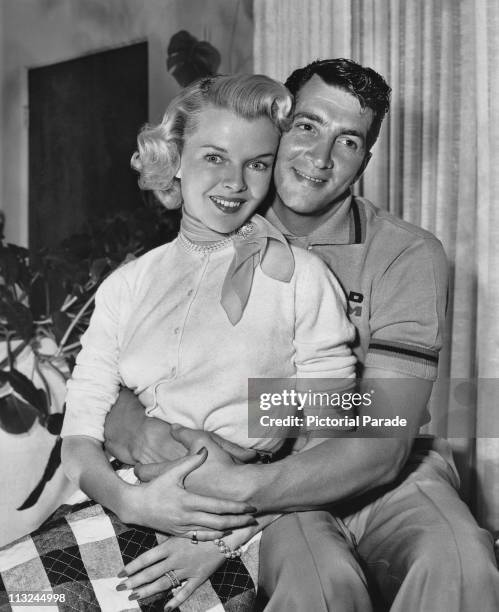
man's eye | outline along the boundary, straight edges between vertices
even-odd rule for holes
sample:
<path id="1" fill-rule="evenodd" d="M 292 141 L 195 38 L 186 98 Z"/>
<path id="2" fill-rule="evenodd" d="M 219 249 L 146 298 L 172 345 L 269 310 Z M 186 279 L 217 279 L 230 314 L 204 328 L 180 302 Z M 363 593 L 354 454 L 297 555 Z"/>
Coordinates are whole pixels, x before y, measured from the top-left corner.
<path id="1" fill-rule="evenodd" d="M 223 160 L 223 159 L 220 155 L 214 154 L 209 154 L 205 156 L 206 161 L 211 162 L 209 163 L 217 164 L 221 163 Z"/>
<path id="2" fill-rule="evenodd" d="M 354 150 L 358 150 L 359 146 L 358 142 L 352 139 L 345 137 L 339 139 L 339 142 L 345 145 L 345 146 Z"/>
<path id="3" fill-rule="evenodd" d="M 254 161 L 249 163 L 249 168 L 254 169 L 252 170 L 262 171 L 267 169 L 268 165 L 265 163 L 261 161 Z"/>
<path id="4" fill-rule="evenodd" d="M 312 124 L 303 122 L 299 122 L 295 124 L 295 127 L 299 130 L 307 132 L 310 132 L 314 130 L 314 126 Z"/>

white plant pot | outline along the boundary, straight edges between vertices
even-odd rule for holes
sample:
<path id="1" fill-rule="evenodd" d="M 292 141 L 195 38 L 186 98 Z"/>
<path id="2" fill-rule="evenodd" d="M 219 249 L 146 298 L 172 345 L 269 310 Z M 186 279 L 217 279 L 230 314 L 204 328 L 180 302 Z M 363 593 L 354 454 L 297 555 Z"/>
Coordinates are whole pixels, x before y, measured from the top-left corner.
<path id="1" fill-rule="evenodd" d="M 43 474 L 51 451 L 58 437 L 51 434 L 36 420 L 30 430 L 24 434 L 10 434 L 0 429 L 0 546 L 5 544 L 36 529 L 52 512 L 72 495 L 77 488 L 65 477 L 60 465 L 52 478 L 46 485 L 37 503 L 29 509 L 18 511 L 17 508 L 21 506 L 38 483 Z M 47 381 L 51 394 L 50 413 L 62 412 L 65 395 L 65 380 L 49 366 L 41 364 L 40 368 Z M 43 388 L 42 382 L 35 369 L 33 353 L 30 347 L 26 347 L 16 359 L 16 368 L 33 381 L 36 387 Z M 43 341 L 41 349 L 44 354 L 54 354 L 55 344 L 48 339 Z M 0 361 L 6 356 L 6 346 L 0 342 Z"/>

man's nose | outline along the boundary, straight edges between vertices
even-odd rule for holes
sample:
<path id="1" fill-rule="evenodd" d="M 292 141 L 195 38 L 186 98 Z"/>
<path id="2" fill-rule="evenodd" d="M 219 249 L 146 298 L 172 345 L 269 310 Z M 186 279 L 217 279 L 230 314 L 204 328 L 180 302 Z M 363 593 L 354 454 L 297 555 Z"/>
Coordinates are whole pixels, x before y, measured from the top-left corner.
<path id="1" fill-rule="evenodd" d="M 244 191 L 248 188 L 247 187 L 244 175 L 243 169 L 241 168 L 231 167 L 233 168 L 228 168 L 223 180 L 223 184 L 224 188 L 237 192 Z"/>
<path id="2" fill-rule="evenodd" d="M 333 145 L 329 142 L 319 142 L 307 151 L 306 155 L 316 169 L 327 169 L 332 168 L 334 164 L 333 159 Z"/>

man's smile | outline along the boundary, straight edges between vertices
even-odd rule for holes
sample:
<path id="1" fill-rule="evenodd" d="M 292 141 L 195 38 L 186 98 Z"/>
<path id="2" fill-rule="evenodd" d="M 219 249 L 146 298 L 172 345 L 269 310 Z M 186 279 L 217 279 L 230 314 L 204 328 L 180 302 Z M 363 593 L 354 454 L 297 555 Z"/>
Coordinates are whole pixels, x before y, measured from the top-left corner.
<path id="1" fill-rule="evenodd" d="M 321 184 L 326 182 L 326 179 L 323 179 L 318 177 L 314 177 L 307 174 L 301 171 L 296 168 L 293 168 L 294 172 L 300 177 L 305 179 L 308 181 L 313 182 L 311 183 Z"/>

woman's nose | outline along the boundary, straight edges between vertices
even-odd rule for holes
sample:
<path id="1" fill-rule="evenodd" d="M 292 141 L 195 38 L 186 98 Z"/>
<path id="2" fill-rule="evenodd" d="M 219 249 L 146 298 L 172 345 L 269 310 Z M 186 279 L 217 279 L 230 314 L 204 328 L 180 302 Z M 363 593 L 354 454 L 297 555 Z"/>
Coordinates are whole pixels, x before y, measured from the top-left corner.
<path id="1" fill-rule="evenodd" d="M 235 192 L 245 191 L 247 187 L 242 169 L 236 168 L 227 169 L 227 172 L 223 180 L 223 184 L 224 188 L 228 189 Z"/>

